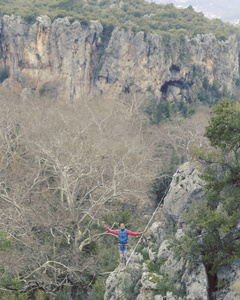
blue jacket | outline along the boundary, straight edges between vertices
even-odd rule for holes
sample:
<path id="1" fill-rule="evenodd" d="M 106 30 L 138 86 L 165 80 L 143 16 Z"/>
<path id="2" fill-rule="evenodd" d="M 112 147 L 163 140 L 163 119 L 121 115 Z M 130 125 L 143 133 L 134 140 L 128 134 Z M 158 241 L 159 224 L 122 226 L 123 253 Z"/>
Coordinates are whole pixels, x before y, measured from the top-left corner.
<path id="1" fill-rule="evenodd" d="M 125 229 L 121 230 L 123 229 L 120 229 L 118 235 L 118 243 L 121 244 L 127 244 L 128 242 L 128 237 L 127 230 Z"/>

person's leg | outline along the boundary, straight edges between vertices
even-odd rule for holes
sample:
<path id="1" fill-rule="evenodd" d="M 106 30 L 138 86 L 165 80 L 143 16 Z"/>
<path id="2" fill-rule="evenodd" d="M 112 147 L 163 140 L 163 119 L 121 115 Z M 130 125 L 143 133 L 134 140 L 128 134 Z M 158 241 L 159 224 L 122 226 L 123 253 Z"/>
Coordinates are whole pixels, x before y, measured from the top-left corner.
<path id="1" fill-rule="evenodd" d="M 119 246 L 121 245 L 118 246 L 120 258 L 120 263 L 122 267 L 123 270 L 124 266 L 124 252 L 123 254 L 124 250 L 123 246 L 124 247 L 123 245 Z"/>
<path id="2" fill-rule="evenodd" d="M 126 268 L 127 253 L 128 249 L 128 245 L 124 245 L 123 250 L 123 255 L 124 263 L 123 270 L 127 269 Z"/>

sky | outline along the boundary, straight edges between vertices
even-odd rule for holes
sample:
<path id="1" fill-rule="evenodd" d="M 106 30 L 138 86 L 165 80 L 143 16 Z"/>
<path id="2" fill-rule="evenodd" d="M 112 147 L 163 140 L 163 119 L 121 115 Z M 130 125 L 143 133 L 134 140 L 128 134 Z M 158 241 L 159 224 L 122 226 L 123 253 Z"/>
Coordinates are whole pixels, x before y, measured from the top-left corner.
<path id="1" fill-rule="evenodd" d="M 153 2 L 165 4 L 170 3 L 172 3 L 177 7 L 185 8 L 191 4 L 195 11 L 202 11 L 205 15 L 206 17 L 211 18 L 219 18 L 223 20 L 224 21 L 229 22 L 235 24 L 239 22 L 240 18 L 240 0 L 185 0 L 146 0 L 149 2 Z"/>

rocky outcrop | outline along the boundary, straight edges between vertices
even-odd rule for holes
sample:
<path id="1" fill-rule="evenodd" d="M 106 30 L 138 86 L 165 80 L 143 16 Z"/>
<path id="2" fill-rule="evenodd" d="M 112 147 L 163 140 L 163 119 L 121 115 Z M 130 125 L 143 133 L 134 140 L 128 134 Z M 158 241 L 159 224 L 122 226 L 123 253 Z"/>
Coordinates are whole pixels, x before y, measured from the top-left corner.
<path id="1" fill-rule="evenodd" d="M 111 273 L 106 282 L 106 287 L 105 300 L 122 299 L 129 299 L 129 293 L 132 298 L 130 299 L 145 300 L 149 299 L 160 300 L 166 299 L 171 300 L 196 299 L 209 300 L 208 277 L 203 263 L 197 263 L 193 266 L 190 266 L 187 261 L 182 258 L 176 257 L 172 247 L 171 239 L 168 239 L 172 234 L 170 223 L 178 228 L 175 237 L 178 241 L 184 234 L 183 229 L 179 228 L 180 221 L 185 209 L 191 204 L 193 200 L 201 200 L 203 193 L 201 190 L 201 181 L 198 176 L 198 172 L 195 167 L 189 163 L 185 163 L 179 170 L 178 177 L 173 177 L 170 190 L 164 202 L 164 212 L 166 216 L 166 221 L 158 222 L 153 223 L 145 235 L 142 247 L 138 247 L 135 252 L 130 261 L 126 272 L 122 273 L 118 273 L 118 269 Z M 186 197 L 182 191 L 182 182 L 184 182 Z M 176 208 L 176 210 L 170 210 L 171 206 Z M 193 190 L 197 190 L 196 194 Z"/>
<path id="2" fill-rule="evenodd" d="M 237 260 L 232 263 L 228 265 L 220 267 L 220 268 L 217 274 L 218 282 L 219 289 L 215 294 L 216 299 L 221 300 L 240 300 L 240 260 Z"/>
<path id="3" fill-rule="evenodd" d="M 103 26 L 98 21 L 91 21 L 89 25 L 84 27 L 77 21 L 70 23 L 68 18 L 58 19 L 53 22 L 46 16 L 39 16 L 35 24 L 27 24 L 21 17 L 5 16 L 1 19 L 0 32 L 0 72 L 9 68 L 10 77 L 4 84 L 20 92 L 24 88 L 30 88 L 42 94 L 47 92 L 54 97 L 63 96 L 71 102 L 90 97 L 103 93 L 112 97 L 124 93 L 138 92 L 144 94 L 149 88 L 159 97 L 164 97 L 172 101 L 179 101 L 186 98 L 193 93 L 195 82 L 193 69 L 197 66 L 201 73 L 201 77 L 207 76 L 210 82 L 216 80 L 231 88 L 232 78 L 239 78 L 239 54 L 238 43 L 235 37 L 231 37 L 225 42 L 216 40 L 214 36 L 210 35 L 198 36 L 191 39 L 187 38 L 179 44 L 160 36 L 150 33 L 146 35 L 142 32 L 135 34 L 131 31 L 115 28 L 111 36 L 102 38 Z"/>
<path id="4" fill-rule="evenodd" d="M 163 243 L 151 245 L 151 243 L 147 243 L 146 247 L 135 253 L 131 259 L 127 271 L 123 273 L 116 270 L 109 276 L 106 282 L 106 287 L 105 300 L 122 299 L 122 300 L 129 299 L 146 300 L 150 299 L 161 300 L 165 299 L 170 300 L 176 299 L 180 300 L 187 299 L 195 299 L 208 300 L 208 281 L 206 271 L 203 265 L 199 263 L 194 266 L 194 268 L 190 268 L 183 259 L 179 260 L 175 256 L 172 249 L 166 240 Z M 157 256 L 153 257 L 150 256 L 151 251 L 155 251 L 159 246 L 160 248 Z M 149 259 L 144 259 L 145 253 L 149 254 Z M 146 238 L 153 240 L 147 234 Z M 154 222 L 153 227 L 158 226 Z"/>
<path id="5" fill-rule="evenodd" d="M 164 200 L 164 214 L 167 220 L 168 221 L 179 227 L 182 226 L 183 221 L 182 216 L 187 210 L 194 200 L 200 201 L 204 198 L 203 181 L 199 178 L 197 169 L 188 162 L 179 168 L 179 172 L 177 174 L 173 179 L 170 185 L 169 191 Z"/>
<path id="6" fill-rule="evenodd" d="M 123 273 L 118 269 L 111 273 L 106 282 L 106 287 L 105 300 L 121 299 L 122 300 L 129 299 L 146 300 L 150 299 L 159 300 L 191 300 L 195 299 L 208 300 L 240 300 L 240 260 L 236 260 L 228 265 L 223 266 L 218 270 L 217 277 L 213 279 L 207 272 L 204 266 L 200 261 L 192 265 L 182 257 L 178 257 L 174 251 L 173 246 L 173 227 L 176 230 L 174 234 L 176 240 L 180 240 L 184 235 L 182 218 L 184 213 L 191 205 L 193 201 L 201 201 L 204 196 L 201 179 L 197 170 L 194 166 L 187 162 L 179 168 L 179 173 L 172 180 L 171 186 L 167 195 L 164 201 L 164 214 L 166 219 L 152 224 L 145 235 L 141 244 L 136 250 L 128 264 L 127 270 Z"/>

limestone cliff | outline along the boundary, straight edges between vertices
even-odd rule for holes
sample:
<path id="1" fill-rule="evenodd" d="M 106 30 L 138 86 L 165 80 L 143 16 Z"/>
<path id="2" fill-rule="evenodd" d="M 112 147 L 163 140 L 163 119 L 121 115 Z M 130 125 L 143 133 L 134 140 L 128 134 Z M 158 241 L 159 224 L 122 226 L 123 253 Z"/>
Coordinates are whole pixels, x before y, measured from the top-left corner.
<path id="1" fill-rule="evenodd" d="M 52 23 L 50 19 L 46 16 L 38 17 L 35 24 L 29 25 L 20 18 L 4 16 L 1 23 L 1 68 L 8 68 L 10 72 L 11 85 L 20 91 L 24 87 L 36 90 L 42 92 L 48 89 L 58 94 L 64 93 L 71 103 L 76 98 L 83 97 L 89 95 L 93 89 L 93 67 L 97 62 L 97 49 L 100 42 L 100 35 L 102 31 L 102 25 L 96 21 L 92 21 L 89 27 L 84 30 L 78 21 L 70 24 L 67 18 L 59 19 Z"/>
<path id="2" fill-rule="evenodd" d="M 187 38 L 179 43 L 174 43 L 160 36 L 150 33 L 145 36 L 143 32 L 135 33 L 116 28 L 109 37 L 103 36 L 103 27 L 98 21 L 91 21 L 89 26 L 84 27 L 77 21 L 70 23 L 68 18 L 58 19 L 53 22 L 46 16 L 39 16 L 35 24 L 27 24 L 21 17 L 5 16 L 1 19 L 0 32 L 0 71 L 8 68 L 10 77 L 4 84 L 20 92 L 24 88 L 30 88 L 40 93 L 49 92 L 54 96 L 61 95 L 71 102 L 103 93 L 110 96 L 117 96 L 121 93 L 137 92 L 143 93 L 150 88 L 158 97 L 163 96 L 175 101 L 185 97 L 192 93 L 196 83 L 194 79 L 193 68 L 197 66 L 203 76 L 207 76 L 210 82 L 216 80 L 231 88 L 232 78 L 239 78 L 239 46 L 236 37 L 232 36 L 225 42 L 216 40 L 213 35 L 198 36 L 191 39 Z"/>

